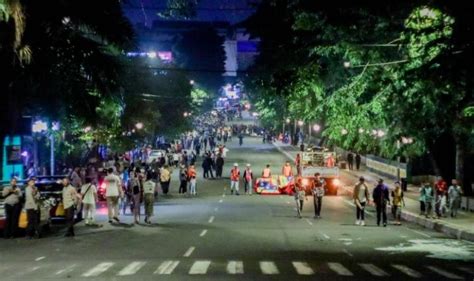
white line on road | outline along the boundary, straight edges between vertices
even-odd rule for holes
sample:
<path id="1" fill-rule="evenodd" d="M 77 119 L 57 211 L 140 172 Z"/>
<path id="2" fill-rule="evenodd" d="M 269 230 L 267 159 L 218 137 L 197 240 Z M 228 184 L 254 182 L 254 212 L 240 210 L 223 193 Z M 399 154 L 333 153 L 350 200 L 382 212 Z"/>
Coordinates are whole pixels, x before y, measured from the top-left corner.
<path id="1" fill-rule="evenodd" d="M 308 219 L 306 219 L 306 220 L 309 225 L 313 225 L 313 223 Z"/>
<path id="2" fill-rule="evenodd" d="M 347 249 L 343 249 L 343 252 L 347 254 L 348 256 L 353 257 L 353 253 L 352 255 Z"/>
<path id="3" fill-rule="evenodd" d="M 163 262 L 157 269 L 157 270 L 153 273 L 162 275 L 164 274 L 168 275 L 171 274 L 178 265 L 179 263 L 179 261 L 174 261 L 170 260 Z"/>
<path id="4" fill-rule="evenodd" d="M 46 256 L 42 256 L 37 258 L 36 257 L 35 261 L 40 261 L 46 258 L 44 257 Z"/>
<path id="5" fill-rule="evenodd" d="M 326 234 L 321 232 L 320 233 L 322 236 L 323 234 L 323 237 L 329 240 L 330 238 L 331 237 Z"/>
<path id="6" fill-rule="evenodd" d="M 387 273 L 378 267 L 372 264 L 368 264 L 362 263 L 358 265 L 362 266 L 361 267 L 370 273 L 375 276 L 388 276 L 388 273 Z"/>
<path id="7" fill-rule="evenodd" d="M 97 265 L 93 268 L 86 272 L 87 273 L 82 274 L 83 277 L 93 277 L 97 276 L 111 268 L 114 264 L 115 263 L 109 262 L 104 262 Z"/>
<path id="8" fill-rule="evenodd" d="M 211 216 L 208 221 L 209 223 L 213 223 L 213 222 L 215 218 L 214 216 Z"/>
<path id="9" fill-rule="evenodd" d="M 118 272 L 120 273 L 116 274 L 119 276 L 126 276 L 133 275 L 139 271 L 146 263 L 147 262 L 143 262 L 135 261 L 137 262 L 133 262 L 128 265 Z"/>
<path id="10" fill-rule="evenodd" d="M 195 247 L 190 247 L 185 253 L 183 256 L 186 257 L 190 257 L 190 256 L 193 252 L 195 249 Z"/>
<path id="11" fill-rule="evenodd" d="M 279 274 L 279 271 L 274 262 L 270 261 L 262 261 L 259 263 L 262 273 L 268 275 L 272 275 Z"/>
<path id="12" fill-rule="evenodd" d="M 55 274 L 56 275 L 66 274 L 72 272 L 76 266 L 76 264 L 74 264 L 72 265 L 67 267 L 63 269 L 57 271 Z"/>
<path id="13" fill-rule="evenodd" d="M 222 198 L 220 201 L 219 199 L 219 203 L 222 203 L 223 202 Z"/>
<path id="14" fill-rule="evenodd" d="M 202 237 L 206 235 L 207 231 L 207 229 L 204 230 L 200 233 L 200 237 Z"/>
<path id="15" fill-rule="evenodd" d="M 422 232 L 411 229 L 407 227 L 407 229 L 413 232 L 428 238 L 431 238 L 431 236 Z"/>
<path id="16" fill-rule="evenodd" d="M 444 269 L 439 268 L 434 266 L 427 266 L 427 268 L 438 274 L 450 279 L 464 279 L 464 278 L 460 276 L 449 272 L 444 270 Z"/>
<path id="17" fill-rule="evenodd" d="M 227 273 L 232 274 L 243 274 L 244 272 L 244 266 L 242 261 L 229 261 L 226 268 L 227 272 Z"/>
<path id="18" fill-rule="evenodd" d="M 339 275 L 344 276 L 353 276 L 353 273 L 350 271 L 345 267 L 342 264 L 338 263 L 328 263 L 328 267 Z"/>
<path id="19" fill-rule="evenodd" d="M 397 269 L 407 275 L 413 278 L 420 278 L 422 275 L 418 272 L 404 265 L 393 264 L 392 267 L 393 267 Z"/>
<path id="20" fill-rule="evenodd" d="M 466 267 L 458 267 L 459 270 L 466 272 L 470 274 L 474 274 L 474 269 Z"/>
<path id="21" fill-rule="evenodd" d="M 189 272 L 189 274 L 193 275 L 198 274 L 206 274 L 209 267 L 211 263 L 210 261 L 198 261 L 194 262 Z"/>
<path id="22" fill-rule="evenodd" d="M 308 263 L 304 262 L 292 262 L 293 265 L 296 271 L 299 275 L 313 275 L 314 273 L 313 269 L 310 267 Z"/>

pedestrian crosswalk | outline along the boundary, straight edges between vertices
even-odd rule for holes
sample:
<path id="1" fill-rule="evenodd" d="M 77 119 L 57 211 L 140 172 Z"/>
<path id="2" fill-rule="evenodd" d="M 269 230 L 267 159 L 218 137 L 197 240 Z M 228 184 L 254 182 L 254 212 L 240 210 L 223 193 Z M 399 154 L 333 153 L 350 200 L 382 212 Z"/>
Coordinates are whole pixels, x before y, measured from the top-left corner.
<path id="1" fill-rule="evenodd" d="M 398 263 L 381 265 L 368 262 L 354 263 L 310 261 L 300 260 L 293 261 L 273 260 L 252 261 L 232 260 L 219 260 L 215 261 L 208 259 L 191 260 L 187 259 L 168 259 L 170 260 L 112 261 L 106 261 L 83 264 L 75 263 L 62 266 L 54 263 L 35 264 L 34 271 L 35 277 L 44 274 L 53 279 L 68 276 L 81 277 L 85 279 L 124 277 L 159 275 L 210 275 L 214 274 L 243 275 L 247 274 L 253 276 L 257 275 L 272 276 L 280 275 L 285 276 L 296 275 L 317 277 L 319 275 L 349 277 L 357 277 L 370 276 L 375 278 L 394 277 L 399 277 L 403 280 L 407 279 L 430 278 L 448 280 L 460 280 L 474 277 L 472 269 L 465 266 L 454 266 L 431 264 L 416 267 L 412 265 Z M 28 272 L 23 272 L 22 278 L 27 278 Z"/>

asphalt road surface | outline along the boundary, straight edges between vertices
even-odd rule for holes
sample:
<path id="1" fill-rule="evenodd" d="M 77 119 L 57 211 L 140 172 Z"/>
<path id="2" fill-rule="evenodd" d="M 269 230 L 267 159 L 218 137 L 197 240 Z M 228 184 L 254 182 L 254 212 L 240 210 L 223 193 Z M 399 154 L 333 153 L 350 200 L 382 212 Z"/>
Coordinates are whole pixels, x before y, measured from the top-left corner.
<path id="1" fill-rule="evenodd" d="M 131 215 L 122 216 L 123 224 L 109 225 L 106 221 L 106 209 L 102 207 L 98 211 L 99 220 L 105 225 L 100 228 L 89 228 L 80 223 L 76 227 L 76 238 L 64 238 L 62 230 L 39 240 L 14 239 L 0 241 L 0 280 L 387 280 L 451 280 L 474 280 L 474 244 L 449 238 L 443 235 L 408 223 L 398 226 L 390 224 L 385 228 L 376 226 L 372 207 L 366 220 L 367 227 L 355 226 L 355 208 L 343 190 L 338 196 L 324 197 L 322 218 L 315 220 L 311 197 L 305 203 L 303 219 L 296 218 L 294 197 L 284 195 L 280 196 L 243 195 L 241 186 L 241 196 L 230 195 L 228 179 L 216 180 L 204 180 L 200 169 L 196 197 L 179 196 L 177 191 L 178 185 L 175 172 L 171 187 L 171 196 L 160 196 L 155 206 L 155 215 L 152 225 L 133 225 Z M 232 163 L 238 162 L 243 172 L 245 163 L 251 163 L 255 174 L 260 174 L 265 163 L 272 164 L 274 174 L 280 170 L 286 158 L 271 145 L 260 143 L 260 139 L 245 138 L 243 147 L 238 147 L 236 139 L 230 145 L 224 173 L 227 177 Z M 342 178 L 345 185 L 353 185 L 353 179 Z"/>

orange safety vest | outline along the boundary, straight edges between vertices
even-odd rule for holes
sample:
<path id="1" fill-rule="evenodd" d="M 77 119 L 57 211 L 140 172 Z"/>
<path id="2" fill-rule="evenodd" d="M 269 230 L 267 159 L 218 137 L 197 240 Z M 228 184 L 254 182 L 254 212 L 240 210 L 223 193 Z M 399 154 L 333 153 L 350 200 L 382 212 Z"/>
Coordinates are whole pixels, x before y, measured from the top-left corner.
<path id="1" fill-rule="evenodd" d="M 196 173 L 195 169 L 189 169 L 188 172 L 188 177 L 191 178 L 196 177 Z"/>
<path id="2" fill-rule="evenodd" d="M 234 167 L 231 171 L 231 177 L 230 175 L 231 181 L 238 181 L 239 179 L 240 173 L 239 169 L 235 168 Z"/>
<path id="3" fill-rule="evenodd" d="M 271 174 L 271 172 L 269 168 L 265 168 L 263 171 L 263 173 L 262 177 L 265 178 L 269 178 Z"/>
<path id="4" fill-rule="evenodd" d="M 331 156 L 329 157 L 328 157 L 326 165 L 328 166 L 326 167 L 334 167 L 335 163 L 333 162 L 335 162 L 333 157 Z"/>

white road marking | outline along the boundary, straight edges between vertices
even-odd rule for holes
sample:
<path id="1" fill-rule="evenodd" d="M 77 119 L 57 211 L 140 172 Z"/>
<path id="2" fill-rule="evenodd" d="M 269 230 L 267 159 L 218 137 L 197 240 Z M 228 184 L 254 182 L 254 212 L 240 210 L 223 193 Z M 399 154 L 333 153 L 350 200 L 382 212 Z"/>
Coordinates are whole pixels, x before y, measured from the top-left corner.
<path id="1" fill-rule="evenodd" d="M 343 249 L 343 252 L 347 254 L 348 256 L 353 257 L 353 253 L 352 255 L 347 249 Z"/>
<path id="2" fill-rule="evenodd" d="M 76 264 L 74 264 L 72 265 L 67 267 L 63 269 L 59 270 L 55 273 L 55 275 L 59 275 L 69 273 L 73 271 L 76 266 Z"/>
<path id="3" fill-rule="evenodd" d="M 142 262 L 136 261 L 134 262 L 133 262 L 128 265 L 118 272 L 120 273 L 116 274 L 119 276 L 126 276 L 133 275 L 139 271 L 146 263 L 147 262 Z"/>
<path id="4" fill-rule="evenodd" d="M 431 238 L 431 236 L 422 232 L 411 229 L 407 227 L 407 229 L 413 232 L 428 238 Z"/>
<path id="5" fill-rule="evenodd" d="M 306 220 L 309 225 L 313 225 L 313 223 L 308 219 L 306 219 Z"/>
<path id="6" fill-rule="evenodd" d="M 213 223 L 213 222 L 215 218 L 216 217 L 212 216 L 208 219 L 210 220 L 207 222 L 212 223 Z"/>
<path id="7" fill-rule="evenodd" d="M 37 258 L 36 257 L 35 261 L 40 261 L 46 258 L 44 257 L 46 256 L 42 256 Z"/>
<path id="8" fill-rule="evenodd" d="M 420 278 L 422 275 L 418 272 L 404 265 L 394 264 L 392 264 L 392 268 L 393 267 L 397 269 L 407 275 L 413 278 Z"/>
<path id="9" fill-rule="evenodd" d="M 313 269 L 310 267 L 308 263 L 304 262 L 292 262 L 293 265 L 296 271 L 299 275 L 313 275 L 314 273 Z"/>
<path id="10" fill-rule="evenodd" d="M 262 261 L 259 263 L 260 267 L 260 268 L 263 274 L 270 275 L 274 275 L 279 274 L 279 271 L 277 267 L 274 262 L 270 261 Z"/>
<path id="11" fill-rule="evenodd" d="M 184 257 L 190 257 L 190 256 L 193 252 L 195 249 L 195 247 L 190 247 L 185 253 L 183 256 Z"/>
<path id="12" fill-rule="evenodd" d="M 326 239 L 330 239 L 331 238 L 327 235 L 323 233 L 321 233 Z"/>
<path id="13" fill-rule="evenodd" d="M 447 278 L 452 279 L 464 279 L 464 278 L 460 276 L 449 272 L 444 270 L 444 269 L 439 268 L 434 266 L 427 266 L 427 268 L 440 275 Z"/>
<path id="14" fill-rule="evenodd" d="M 209 267 L 211 263 L 210 261 L 198 261 L 194 262 L 189 272 L 189 274 L 193 275 L 198 274 L 206 274 Z"/>
<path id="15" fill-rule="evenodd" d="M 229 261 L 226 268 L 227 272 L 227 273 L 232 274 L 243 274 L 244 272 L 244 266 L 242 261 Z"/>
<path id="16" fill-rule="evenodd" d="M 207 229 L 204 230 L 200 233 L 200 237 L 202 237 L 206 235 L 207 231 Z"/>
<path id="17" fill-rule="evenodd" d="M 358 265 L 362 266 L 361 267 L 370 273 L 375 276 L 388 276 L 388 273 L 387 273 L 378 267 L 372 264 L 368 264 L 362 263 Z"/>
<path id="18" fill-rule="evenodd" d="M 458 267 L 459 270 L 466 272 L 470 274 L 474 274 L 474 269 L 465 267 Z"/>
<path id="19" fill-rule="evenodd" d="M 222 203 L 223 202 L 222 198 L 220 201 L 219 199 L 219 203 Z"/>
<path id="20" fill-rule="evenodd" d="M 345 267 L 342 264 L 338 263 L 328 263 L 329 268 L 335 272 L 339 275 L 344 276 L 353 276 L 353 273 L 350 271 Z"/>
<path id="21" fill-rule="evenodd" d="M 179 263 L 179 261 L 174 261 L 170 260 L 163 262 L 157 269 L 157 270 L 153 273 L 162 275 L 164 274 L 168 275 L 171 274 L 178 265 Z"/>
<path id="22" fill-rule="evenodd" d="M 352 242 L 344 242 L 343 244 L 347 246 L 353 245 L 352 244 Z"/>
<path id="23" fill-rule="evenodd" d="M 115 263 L 109 262 L 104 262 L 97 265 L 82 275 L 84 277 L 93 277 L 97 276 L 111 268 L 114 264 Z"/>

